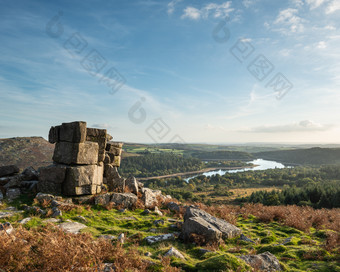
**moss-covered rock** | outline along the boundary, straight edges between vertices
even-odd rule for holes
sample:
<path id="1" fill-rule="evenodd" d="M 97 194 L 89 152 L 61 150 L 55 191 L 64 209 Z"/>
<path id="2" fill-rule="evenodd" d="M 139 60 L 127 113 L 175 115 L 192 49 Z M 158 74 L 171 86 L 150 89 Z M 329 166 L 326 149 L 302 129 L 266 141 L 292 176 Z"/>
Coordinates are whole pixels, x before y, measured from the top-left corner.
<path id="1" fill-rule="evenodd" d="M 282 253 L 286 251 L 287 249 L 286 247 L 282 245 L 278 245 L 274 246 L 275 245 L 271 245 L 267 246 L 263 246 L 258 248 L 258 253 L 262 253 L 268 251 L 273 254 L 278 253 Z"/>
<path id="2" fill-rule="evenodd" d="M 204 261 L 200 262 L 196 264 L 196 267 L 198 271 L 227 271 L 229 270 L 242 272 L 245 271 L 251 271 L 251 269 L 249 265 L 248 265 L 243 261 L 239 259 L 233 255 L 228 253 L 218 256 L 212 257 Z"/>

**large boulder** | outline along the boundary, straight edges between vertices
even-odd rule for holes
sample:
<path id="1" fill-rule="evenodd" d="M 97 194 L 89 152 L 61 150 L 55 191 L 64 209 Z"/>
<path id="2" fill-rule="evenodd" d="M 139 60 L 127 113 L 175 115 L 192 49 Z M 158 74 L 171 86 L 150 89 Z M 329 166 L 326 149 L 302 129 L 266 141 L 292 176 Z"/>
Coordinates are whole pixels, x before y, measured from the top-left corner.
<path id="1" fill-rule="evenodd" d="M 52 126 L 49 131 L 48 140 L 49 142 L 53 144 L 57 142 L 59 142 L 60 127 L 62 126 Z"/>
<path id="2" fill-rule="evenodd" d="M 12 175 L 18 173 L 19 173 L 20 169 L 19 170 L 18 166 L 14 165 L 8 165 L 6 166 L 0 166 L 0 177 L 2 177 Z"/>
<path id="3" fill-rule="evenodd" d="M 87 130 L 86 126 L 86 122 L 78 121 L 76 122 L 67 123 L 63 123 L 60 127 L 59 133 L 59 137 L 58 141 L 63 142 L 80 143 L 84 143 L 86 139 L 86 134 Z"/>
<path id="4" fill-rule="evenodd" d="M 72 164 L 85 165 L 97 164 L 98 160 L 98 143 L 94 142 L 75 143 L 65 142 L 58 142 L 56 144 L 53 156 L 53 161 L 63 164 L 68 164 L 68 165 Z"/>
<path id="5" fill-rule="evenodd" d="M 193 237 L 192 238 L 192 234 L 203 236 L 205 240 L 204 242 L 218 242 L 222 237 L 222 232 L 219 230 L 214 226 L 202 218 L 198 217 L 194 217 L 187 219 L 184 223 L 182 227 L 181 238 L 186 241 L 190 241 Z"/>
<path id="6" fill-rule="evenodd" d="M 224 220 L 215 217 L 204 211 L 194 207 L 188 207 L 184 216 L 184 221 L 181 234 L 181 238 L 185 240 L 189 240 L 192 234 L 202 235 L 205 239 L 205 242 L 211 242 L 219 240 L 221 238 L 232 238 L 240 235 L 242 232 L 240 229 Z"/>
<path id="7" fill-rule="evenodd" d="M 65 180 L 67 167 L 66 165 L 58 165 L 54 164 L 49 166 L 39 168 L 39 181 L 37 185 L 37 189 L 39 192 L 48 193 L 52 194 L 59 195 L 62 193 L 62 184 Z"/>
<path id="8" fill-rule="evenodd" d="M 98 162 L 103 162 L 105 158 L 105 150 L 107 138 L 107 133 L 106 129 L 87 128 L 86 141 L 89 141 L 98 143 L 99 148 L 98 151 Z"/>
<path id="9" fill-rule="evenodd" d="M 113 193 L 111 198 L 109 202 L 113 202 L 115 206 L 119 206 L 122 208 L 134 208 L 137 202 L 137 196 L 131 193 Z"/>
<path id="10" fill-rule="evenodd" d="M 99 193 L 101 190 L 101 186 L 103 182 L 103 166 L 93 165 L 84 165 L 80 166 L 76 166 L 68 167 L 66 173 L 65 181 L 63 184 L 63 193 L 70 196 L 74 195 L 93 194 Z"/>
<path id="11" fill-rule="evenodd" d="M 158 205 L 158 197 L 162 196 L 161 195 L 161 191 L 159 190 L 154 190 L 147 188 L 143 188 L 142 191 L 143 197 L 142 195 L 142 200 L 146 209 L 147 207 L 148 209 L 153 208 Z"/>
<path id="12" fill-rule="evenodd" d="M 137 181 L 135 177 L 132 176 L 128 178 L 125 181 L 125 187 L 127 187 L 128 188 L 130 192 L 134 193 L 136 196 L 138 193 L 138 185 Z"/>
<path id="13" fill-rule="evenodd" d="M 94 201 L 94 202 L 96 205 L 100 205 L 104 206 L 108 205 L 111 199 L 112 195 L 113 194 L 107 193 L 103 194 L 101 194 L 97 196 L 95 196 Z"/>
<path id="14" fill-rule="evenodd" d="M 108 186 L 109 191 L 113 191 L 123 193 L 125 190 L 125 179 L 120 176 L 118 172 L 117 168 L 111 165 L 105 165 L 105 172 L 106 182 Z"/>
<path id="15" fill-rule="evenodd" d="M 243 260 L 251 266 L 256 269 L 259 269 L 260 271 L 264 271 L 268 272 L 273 271 L 281 271 L 281 267 L 278 259 L 272 253 L 268 252 L 264 252 L 264 253 L 256 255 L 242 255 L 238 257 Z"/>

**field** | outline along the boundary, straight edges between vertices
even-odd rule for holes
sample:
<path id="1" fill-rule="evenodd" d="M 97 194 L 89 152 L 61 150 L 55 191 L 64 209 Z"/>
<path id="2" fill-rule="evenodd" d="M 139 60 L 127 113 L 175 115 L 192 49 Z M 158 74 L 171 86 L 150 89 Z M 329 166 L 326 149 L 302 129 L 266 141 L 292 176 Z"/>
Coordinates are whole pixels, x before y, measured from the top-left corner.
<path id="1" fill-rule="evenodd" d="M 215 192 L 216 192 L 213 186 L 210 187 L 210 188 L 203 192 L 196 192 L 193 194 L 200 197 L 203 195 L 208 195 L 209 198 L 213 204 L 217 204 L 221 203 L 226 204 L 233 204 L 237 198 L 246 197 L 250 196 L 253 193 L 259 191 L 268 191 L 276 190 L 280 191 L 282 187 L 265 187 L 243 188 L 236 188 L 228 189 L 229 194 L 226 196 L 220 195 L 216 195 Z"/>
<path id="2" fill-rule="evenodd" d="M 11 240 L 6 236 L 0 236 L 0 261 L 3 271 L 63 271 L 75 268 L 98 267 L 105 262 L 112 262 L 118 271 L 202 271 L 235 271 L 237 267 L 242 267 L 241 271 L 251 271 L 250 267 L 236 257 L 243 254 L 253 254 L 268 251 L 274 254 L 280 261 L 281 265 L 285 271 L 339 271 L 340 267 L 337 262 L 339 255 L 339 210 L 314 210 L 309 208 L 293 207 L 266 207 L 259 205 L 249 205 L 242 208 L 234 206 L 206 206 L 199 204 L 201 208 L 238 226 L 252 242 L 243 241 L 236 238 L 222 241 L 218 244 L 202 245 L 198 242 L 185 244 L 178 239 L 149 245 L 143 239 L 148 236 L 169 233 L 174 233 L 178 231 L 176 222 L 181 222 L 183 214 L 170 212 L 165 206 L 161 206 L 162 216 L 152 213 L 143 216 L 143 209 L 127 210 L 122 212 L 114 208 L 106 208 L 98 206 L 76 206 L 72 209 L 63 211 L 63 215 L 59 218 L 61 222 L 73 221 L 85 224 L 87 228 L 83 230 L 81 235 L 65 234 L 55 227 L 55 223 L 44 223 L 44 218 L 23 212 L 5 219 L 0 219 L 1 223 L 8 221 L 17 229 L 20 235 L 26 242 Z M 123 245 L 114 240 L 110 241 L 97 238 L 101 235 L 112 235 L 117 236 L 123 232 L 127 238 Z M 175 247 L 184 255 L 185 259 L 171 258 L 162 257 L 170 247 Z M 32 199 L 26 198 L 12 203 L 11 206 L 20 209 L 22 203 L 32 204 Z M 17 222 L 28 216 L 32 218 L 28 223 L 21 225 Z M 163 225 L 155 226 L 154 221 L 160 219 L 164 221 Z M 10 207 L 6 204 L 0 208 L 4 211 Z M 296 214 L 301 215 L 297 219 Z"/>

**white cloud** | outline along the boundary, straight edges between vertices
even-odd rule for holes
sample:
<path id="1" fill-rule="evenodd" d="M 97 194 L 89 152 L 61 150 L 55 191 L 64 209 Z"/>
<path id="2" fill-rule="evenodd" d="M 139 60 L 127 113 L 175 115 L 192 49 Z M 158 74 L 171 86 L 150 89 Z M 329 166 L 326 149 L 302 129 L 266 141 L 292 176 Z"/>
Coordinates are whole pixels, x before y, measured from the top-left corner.
<path id="1" fill-rule="evenodd" d="M 317 48 L 320 49 L 325 49 L 327 46 L 325 41 L 321 41 L 317 44 Z"/>
<path id="2" fill-rule="evenodd" d="M 304 4 L 303 0 L 291 0 L 292 4 L 295 6 L 299 8 L 304 5 Z"/>
<path id="3" fill-rule="evenodd" d="M 250 38 L 241 38 L 240 41 L 243 42 L 250 42 L 253 40 Z"/>
<path id="4" fill-rule="evenodd" d="M 243 0 L 242 3 L 244 7 L 248 8 L 253 5 L 255 4 L 256 0 Z"/>
<path id="5" fill-rule="evenodd" d="M 211 3 L 207 4 L 203 7 L 200 9 L 190 6 L 186 7 L 182 16 L 182 18 L 187 18 L 195 20 L 202 19 L 200 18 L 206 19 L 210 16 L 212 16 L 215 18 L 219 18 L 223 17 L 228 16 L 228 14 L 234 10 L 231 6 L 231 1 L 227 1 L 221 4 Z"/>
<path id="6" fill-rule="evenodd" d="M 291 50 L 289 49 L 283 49 L 279 51 L 280 55 L 285 56 L 283 57 L 287 57 L 291 55 Z"/>
<path id="7" fill-rule="evenodd" d="M 247 130 L 240 131 L 242 132 L 263 133 L 282 133 L 301 132 L 322 131 L 327 131 L 333 127 L 333 125 L 324 125 L 314 122 L 310 120 L 305 120 L 298 123 L 283 125 L 276 126 L 278 125 L 270 125 L 254 127 Z"/>
<path id="8" fill-rule="evenodd" d="M 314 9 L 317 8 L 326 2 L 328 1 L 326 0 L 306 0 L 306 3 L 309 5 L 310 9 Z"/>
<path id="9" fill-rule="evenodd" d="M 303 24 L 304 20 L 300 17 L 296 14 L 298 14 L 298 10 L 297 9 L 287 8 L 289 9 L 281 10 L 279 14 L 274 22 L 274 24 L 279 25 L 281 25 L 285 27 L 289 27 L 290 32 L 296 33 L 294 32 L 303 32 L 304 28 Z M 280 30 L 284 32 L 284 29 L 280 29 Z"/>
<path id="10" fill-rule="evenodd" d="M 183 13 L 182 18 L 187 18 L 195 20 L 200 19 L 201 15 L 200 9 L 199 11 L 197 8 L 191 7 L 186 7 L 184 11 L 184 15 Z"/>
<path id="11" fill-rule="evenodd" d="M 92 124 L 91 127 L 102 129 L 110 129 L 114 128 L 110 125 L 106 123 L 102 123 L 104 124 Z"/>
<path id="12" fill-rule="evenodd" d="M 175 10 L 175 5 L 183 0 L 174 0 L 168 3 L 168 7 L 167 11 L 170 16 Z"/>
<path id="13" fill-rule="evenodd" d="M 340 1 L 338 0 L 334 0 L 327 6 L 326 10 L 326 14 L 329 14 L 337 11 L 340 10 Z"/>

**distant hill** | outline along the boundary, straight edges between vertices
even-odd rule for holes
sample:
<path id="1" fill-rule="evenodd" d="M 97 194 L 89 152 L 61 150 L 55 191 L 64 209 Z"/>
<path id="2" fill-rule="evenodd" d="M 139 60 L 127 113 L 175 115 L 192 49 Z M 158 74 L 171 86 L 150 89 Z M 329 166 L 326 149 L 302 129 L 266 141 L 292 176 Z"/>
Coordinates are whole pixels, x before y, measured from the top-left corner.
<path id="1" fill-rule="evenodd" d="M 234 151 L 218 151 L 204 152 L 200 151 L 198 152 L 194 152 L 190 155 L 196 158 L 198 158 L 202 160 L 251 160 L 255 158 L 252 154 L 246 152 Z"/>
<path id="2" fill-rule="evenodd" d="M 52 157 L 54 148 L 54 144 L 50 144 L 48 141 L 41 137 L 17 137 L 13 138 L 0 139 L 0 166 L 12 164 L 16 164 L 21 170 L 29 166 L 32 166 L 36 169 L 42 166 L 48 165 L 52 163 Z"/>
<path id="3" fill-rule="evenodd" d="M 286 150 L 282 150 L 265 152 L 260 152 L 253 154 L 259 158 L 270 160 L 274 160 L 283 163 L 290 164 L 313 165 L 336 164 L 340 164 L 340 148 L 325 148 L 316 147 L 312 148 L 306 149 Z"/>

